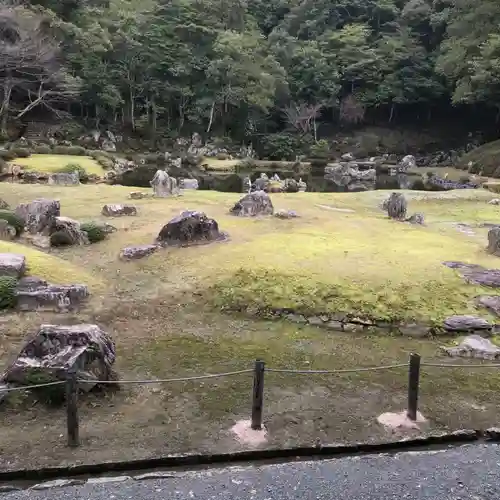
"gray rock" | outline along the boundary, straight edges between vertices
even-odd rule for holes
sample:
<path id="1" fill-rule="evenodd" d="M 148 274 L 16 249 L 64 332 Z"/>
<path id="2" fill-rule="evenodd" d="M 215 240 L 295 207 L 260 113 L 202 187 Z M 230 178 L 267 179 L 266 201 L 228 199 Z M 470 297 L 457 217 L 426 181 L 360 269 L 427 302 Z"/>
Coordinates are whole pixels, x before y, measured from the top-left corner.
<path id="1" fill-rule="evenodd" d="M 9 241 L 11 241 L 16 238 L 16 230 L 13 226 L 9 225 L 8 221 L 4 220 L 5 219 L 0 219 L 0 240 Z"/>
<path id="2" fill-rule="evenodd" d="M 26 231 L 31 234 L 39 234 L 49 235 L 53 230 L 55 219 L 60 216 L 60 202 L 56 200 L 44 199 L 37 199 L 32 202 L 25 204 L 20 204 L 15 211 L 16 215 L 25 222 Z"/>
<path id="3" fill-rule="evenodd" d="M 78 485 L 82 484 L 82 481 L 75 480 L 71 479 L 55 479 L 57 480 L 48 481 L 41 483 L 37 484 L 30 489 L 35 490 L 43 490 L 63 487 L 70 486 Z"/>
<path id="4" fill-rule="evenodd" d="M 420 213 L 415 213 L 407 219 L 405 220 L 408 222 L 412 224 L 415 224 L 422 225 L 425 223 L 425 219 L 424 214 Z"/>
<path id="5" fill-rule="evenodd" d="M 478 299 L 478 304 L 483 307 L 487 309 L 495 314 L 500 317 L 500 296 L 480 296 Z"/>
<path id="6" fill-rule="evenodd" d="M 152 197 L 150 193 L 138 192 L 132 192 L 129 194 L 129 198 L 134 200 L 148 198 Z"/>
<path id="7" fill-rule="evenodd" d="M 119 257 L 123 260 L 134 260 L 143 258 L 150 255 L 154 253 L 158 250 L 158 245 L 141 245 L 135 246 L 127 247 L 122 250 Z"/>
<path id="8" fill-rule="evenodd" d="M 111 234 L 117 231 L 117 228 L 114 226 L 108 223 L 104 222 L 96 222 L 97 226 L 105 233 L 107 234 Z"/>
<path id="9" fill-rule="evenodd" d="M 61 232 L 66 234 L 71 242 L 72 245 L 85 245 L 89 244 L 87 233 L 81 230 L 79 222 L 68 217 L 59 216 L 55 218 L 53 232 Z"/>
<path id="10" fill-rule="evenodd" d="M 131 205 L 117 204 L 108 204 L 103 207 L 101 211 L 102 215 L 111 217 L 116 216 L 133 216 L 137 215 L 137 208 Z"/>
<path id="11" fill-rule="evenodd" d="M 2 199 L 0 197 L 0 209 L 5 210 L 5 209 L 9 209 L 10 208 L 8 203 Z"/>
<path id="12" fill-rule="evenodd" d="M 10 253 L 0 253 L 0 276 L 21 277 L 25 273 L 26 269 L 26 259 L 23 255 Z"/>
<path id="13" fill-rule="evenodd" d="M 353 161 L 354 159 L 354 155 L 350 152 L 341 155 L 341 160 L 346 161 Z"/>
<path id="14" fill-rule="evenodd" d="M 338 331 L 342 331 L 344 330 L 344 326 L 342 322 L 331 320 L 333 321 L 329 321 L 323 326 L 325 326 L 329 329 L 335 330 Z"/>
<path id="15" fill-rule="evenodd" d="M 31 311 L 39 311 L 43 310 L 47 311 L 64 312 L 75 309 L 82 305 L 87 299 L 89 295 L 89 291 L 86 285 L 79 284 L 67 285 L 57 285 L 49 284 L 45 281 L 38 278 L 25 278 L 19 282 L 16 288 L 17 309 L 24 312 Z"/>
<path id="16" fill-rule="evenodd" d="M 218 223 L 213 219 L 207 217 L 205 213 L 194 211 L 184 211 L 178 216 L 174 218 L 163 227 L 155 242 L 162 246 L 187 246 L 196 245 L 225 240 L 227 235 L 219 230 Z"/>
<path id="17" fill-rule="evenodd" d="M 197 179 L 183 178 L 180 183 L 180 188 L 183 189 L 191 189 L 195 190 L 199 189 L 199 184 Z"/>
<path id="18" fill-rule="evenodd" d="M 230 211 L 231 215 L 242 216 L 250 216 L 252 217 L 260 215 L 272 215 L 274 212 L 274 208 L 270 196 L 264 191 L 254 191 L 256 192 L 249 193 L 239 200 Z"/>
<path id="19" fill-rule="evenodd" d="M 487 252 L 491 254 L 496 256 L 500 256 L 500 227 L 495 227 L 490 229 L 488 233 L 488 241 Z"/>
<path id="20" fill-rule="evenodd" d="M 488 204 L 493 205 L 500 205 L 500 199 L 496 198 L 491 200 L 488 202 Z"/>
<path id="21" fill-rule="evenodd" d="M 407 170 L 415 168 L 417 166 L 415 157 L 412 155 L 407 155 L 400 161 L 398 170 L 402 172 L 406 172 Z"/>
<path id="22" fill-rule="evenodd" d="M 500 358 L 500 349 L 489 340 L 478 335 L 470 335 L 465 338 L 457 347 L 441 347 L 442 351 L 453 357 L 463 357 L 490 360 L 494 360 Z"/>
<path id="23" fill-rule="evenodd" d="M 500 287 L 500 269 L 487 269 L 475 264 L 470 264 L 454 261 L 448 261 L 443 263 L 446 266 L 453 269 L 457 269 L 465 280 L 470 283 L 496 288 Z"/>
<path id="24" fill-rule="evenodd" d="M 455 315 L 449 317 L 445 319 L 444 324 L 444 329 L 448 332 L 468 332 L 476 330 L 491 330 L 492 326 L 487 320 L 475 316 L 469 315 Z"/>
<path id="25" fill-rule="evenodd" d="M 307 320 L 308 323 L 313 326 L 323 326 L 324 322 L 320 317 L 316 316 L 311 316 L 313 317 L 308 317 Z"/>
<path id="26" fill-rule="evenodd" d="M 290 313 L 286 317 L 288 320 L 296 323 L 300 323 L 302 324 L 307 323 L 307 319 L 302 315 Z"/>
<path id="27" fill-rule="evenodd" d="M 298 214 L 294 211 L 292 210 L 288 210 L 280 209 L 273 215 L 276 217 L 282 219 L 286 219 L 297 218 Z"/>
<path id="28" fill-rule="evenodd" d="M 129 476 L 124 475 L 126 476 L 106 477 L 97 477 L 91 478 L 87 480 L 87 484 L 100 484 L 117 483 L 127 481 L 133 479 Z"/>
<path id="29" fill-rule="evenodd" d="M 96 325 L 88 324 L 66 325 L 47 325 L 40 325 L 39 331 L 25 344 L 14 363 L 6 371 L 4 375 L 4 381 L 11 384 L 30 385 L 37 383 L 42 379 L 48 382 L 52 381 L 65 380 L 67 370 L 75 365 L 78 369 L 77 376 L 89 382 L 79 385 L 83 389 L 90 388 L 95 385 L 95 380 L 109 380 L 112 375 L 112 369 L 116 356 L 115 345 L 110 336 Z"/>
<path id="30" fill-rule="evenodd" d="M 53 173 L 49 175 L 48 182 L 49 185 L 80 185 L 79 175 L 76 171 L 72 173 Z"/>
<path id="31" fill-rule="evenodd" d="M 398 330 L 402 335 L 417 338 L 424 338 L 429 336 L 430 330 L 428 326 L 416 324 L 409 324 L 407 325 L 402 325 L 398 326 Z"/>

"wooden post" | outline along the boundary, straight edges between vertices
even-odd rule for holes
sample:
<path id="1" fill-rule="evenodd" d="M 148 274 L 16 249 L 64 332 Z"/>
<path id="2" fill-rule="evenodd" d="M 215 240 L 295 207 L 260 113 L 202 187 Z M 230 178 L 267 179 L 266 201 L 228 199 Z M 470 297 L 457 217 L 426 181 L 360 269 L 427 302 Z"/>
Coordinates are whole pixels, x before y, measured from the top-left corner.
<path id="1" fill-rule="evenodd" d="M 69 447 L 77 447 L 80 445 L 79 432 L 78 405 L 78 386 L 76 365 L 67 371 L 66 378 L 66 397 L 67 419 L 67 435 L 68 441 L 67 443 Z"/>
<path id="2" fill-rule="evenodd" d="M 411 353 L 409 360 L 409 372 L 408 395 L 408 405 L 407 414 L 409 419 L 413 421 L 417 421 L 418 401 L 419 386 L 420 368 L 421 358 L 419 354 Z"/>
<path id="3" fill-rule="evenodd" d="M 254 370 L 253 393 L 252 404 L 251 429 L 258 430 L 262 429 L 263 398 L 264 388 L 264 381 L 265 363 L 261 360 L 256 360 Z"/>

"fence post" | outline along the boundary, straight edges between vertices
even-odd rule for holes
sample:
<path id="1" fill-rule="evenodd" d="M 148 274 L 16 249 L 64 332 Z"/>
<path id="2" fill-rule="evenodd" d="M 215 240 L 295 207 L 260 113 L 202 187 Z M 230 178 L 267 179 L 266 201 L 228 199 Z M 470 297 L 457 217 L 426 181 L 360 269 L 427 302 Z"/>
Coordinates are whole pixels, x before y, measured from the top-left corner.
<path id="1" fill-rule="evenodd" d="M 261 360 L 255 360 L 253 388 L 252 402 L 251 429 L 258 430 L 262 429 L 263 398 L 264 386 L 264 381 L 265 363 Z"/>
<path id="2" fill-rule="evenodd" d="M 67 443 L 69 447 L 77 447 L 80 445 L 79 432 L 78 405 L 78 386 L 76 365 L 69 368 L 66 374 L 66 397 L 67 419 Z"/>
<path id="3" fill-rule="evenodd" d="M 417 421 L 418 401 L 419 385 L 420 369 L 421 357 L 419 354 L 411 353 L 409 360 L 409 370 L 408 393 L 408 404 L 407 415 L 410 420 Z"/>

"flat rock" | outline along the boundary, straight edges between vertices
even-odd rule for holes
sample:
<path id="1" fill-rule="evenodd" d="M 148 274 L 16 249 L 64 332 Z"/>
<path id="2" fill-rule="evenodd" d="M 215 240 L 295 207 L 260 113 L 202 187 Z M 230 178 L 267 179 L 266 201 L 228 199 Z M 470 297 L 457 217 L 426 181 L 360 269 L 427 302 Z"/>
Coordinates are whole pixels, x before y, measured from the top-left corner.
<path id="1" fill-rule="evenodd" d="M 492 330 L 492 325 L 485 319 L 470 315 L 455 315 L 449 317 L 445 319 L 444 324 L 444 329 L 448 332 L 468 332 L 476 330 Z"/>
<path id="2" fill-rule="evenodd" d="M 454 261 L 448 261 L 443 263 L 444 265 L 453 269 L 457 269 L 467 282 L 495 288 L 500 287 L 500 269 L 487 269 L 482 267 L 482 266 Z"/>
<path id="3" fill-rule="evenodd" d="M 495 314 L 500 317 L 500 296 L 480 296 L 477 301 L 479 305 L 487 309 Z"/>
<path id="4" fill-rule="evenodd" d="M 180 183 L 180 188 L 183 189 L 189 189 L 196 190 L 199 188 L 199 184 L 197 179 L 183 178 Z"/>
<path id="5" fill-rule="evenodd" d="M 216 241 L 222 241 L 227 239 L 227 235 L 219 230 L 218 224 L 214 219 L 207 217 L 205 213 L 196 211 L 184 211 L 178 216 L 174 218 L 164 226 L 157 237 L 156 242 L 162 246 L 186 246 L 204 244 Z"/>
<path id="6" fill-rule="evenodd" d="M 72 173 L 53 173 L 49 175 L 48 180 L 48 185 L 80 185 L 80 180 L 79 175 L 76 171 Z"/>
<path id="7" fill-rule="evenodd" d="M 230 211 L 232 215 L 247 217 L 252 217 L 260 215 L 272 215 L 274 212 L 274 208 L 270 196 L 265 191 L 261 190 L 246 194 L 245 196 L 238 201 Z"/>
<path id="8" fill-rule="evenodd" d="M 137 208 L 131 205 L 117 204 L 108 204 L 103 207 L 101 211 L 102 215 L 111 217 L 116 216 L 133 216 L 137 215 Z"/>
<path id="9" fill-rule="evenodd" d="M 89 294 L 88 286 L 82 284 L 64 285 L 57 285 L 49 284 L 44 280 L 34 277 L 27 277 L 20 280 L 16 287 L 17 309 L 24 312 L 31 311 L 48 310 L 46 311 L 65 312 L 75 309 L 87 300 Z"/>
<path id="10" fill-rule="evenodd" d="M 127 247 L 123 249 L 120 253 L 120 258 L 124 260 L 134 260 L 143 258 L 150 255 L 154 253 L 159 249 L 157 245 L 148 244 L 150 245 L 142 245 Z"/>
<path id="11" fill-rule="evenodd" d="M 129 198 L 135 200 L 147 198 L 152 198 L 152 195 L 148 193 L 140 192 L 132 192 L 129 194 Z"/>
<path id="12" fill-rule="evenodd" d="M 463 357 L 490 360 L 494 360 L 500 358 L 500 348 L 498 347 L 489 340 L 478 335 L 468 335 L 457 347 L 441 347 L 441 350 L 450 356 L 455 357 Z"/>
<path id="13" fill-rule="evenodd" d="M 0 276 L 8 276 L 17 278 L 21 276 L 25 273 L 26 269 L 26 259 L 23 255 L 10 253 L 0 253 Z"/>
<path id="14" fill-rule="evenodd" d="M 282 209 L 277 211 L 274 215 L 276 217 L 282 219 L 288 219 L 295 218 L 299 217 L 297 213 L 295 211 L 291 210 L 286 210 Z"/>

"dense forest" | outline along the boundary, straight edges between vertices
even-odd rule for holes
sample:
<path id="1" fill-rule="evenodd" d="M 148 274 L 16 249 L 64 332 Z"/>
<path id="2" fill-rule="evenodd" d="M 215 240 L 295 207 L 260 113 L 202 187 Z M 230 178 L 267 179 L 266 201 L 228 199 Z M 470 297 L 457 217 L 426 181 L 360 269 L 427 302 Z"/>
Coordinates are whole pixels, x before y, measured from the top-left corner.
<path id="1" fill-rule="evenodd" d="M 500 2 L 496 0 L 35 0 L 20 2 L 0 0 L 0 128 L 5 134 L 9 125 L 34 113 L 77 118 L 93 128 L 108 126 L 152 137 L 159 133 L 188 135 L 194 130 L 206 133 L 222 133 L 240 139 L 256 134 L 292 130 L 315 137 L 318 123 L 359 124 L 372 118 L 391 124 L 405 117 L 424 121 L 457 109 L 478 110 L 494 124 L 500 117 Z"/>

